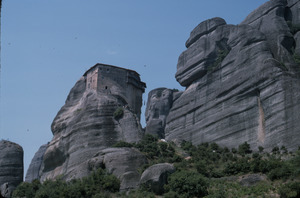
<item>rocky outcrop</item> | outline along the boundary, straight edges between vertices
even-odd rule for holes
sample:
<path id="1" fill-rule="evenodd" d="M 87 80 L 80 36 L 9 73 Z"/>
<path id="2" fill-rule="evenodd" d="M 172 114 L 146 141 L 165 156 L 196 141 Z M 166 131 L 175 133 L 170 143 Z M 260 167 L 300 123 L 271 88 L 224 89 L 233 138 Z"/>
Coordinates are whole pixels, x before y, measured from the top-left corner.
<path id="1" fill-rule="evenodd" d="M 144 171 L 141 177 L 140 184 L 149 186 L 152 191 L 157 194 L 162 194 L 164 190 L 164 186 L 166 183 L 167 185 L 168 175 L 174 173 L 175 171 L 175 167 L 171 164 L 167 163 L 163 163 L 161 164 L 156 164 L 152 166 L 151 166 Z"/>
<path id="2" fill-rule="evenodd" d="M 149 92 L 148 97 L 147 105 L 145 114 L 146 122 L 146 131 L 144 132 L 154 135 L 158 136 L 160 138 L 164 138 L 164 131 L 166 123 L 166 119 L 168 115 L 173 103 L 179 96 L 182 92 L 165 88 L 158 88 Z"/>
<path id="3" fill-rule="evenodd" d="M 40 169 L 43 161 L 43 157 L 46 150 L 48 146 L 48 142 L 47 144 L 42 145 L 39 149 L 35 154 L 30 164 L 26 174 L 25 181 L 27 182 L 31 182 L 36 179 L 40 180 Z"/>
<path id="4" fill-rule="evenodd" d="M 8 141 L 4 140 L 0 141 L 0 179 L 1 193 L 3 197 L 10 197 L 12 192 L 23 180 L 23 148 L 19 145 L 15 143 Z"/>
<path id="5" fill-rule="evenodd" d="M 130 148 L 108 148 L 103 150 L 97 154 L 88 162 L 88 166 L 90 170 L 94 170 L 100 167 L 106 168 L 107 171 L 112 174 L 121 180 L 120 188 L 121 191 L 125 191 L 137 188 L 139 184 L 139 181 L 141 176 L 137 170 L 147 163 L 147 158 L 141 153 L 138 150 Z"/>
<path id="6" fill-rule="evenodd" d="M 42 181 L 55 178 L 59 175 L 63 175 L 66 180 L 82 177 L 88 175 L 89 173 L 86 163 L 90 159 L 101 150 L 110 147 L 118 141 L 135 142 L 139 141 L 142 137 L 143 133 L 139 120 L 139 111 L 137 107 L 141 104 L 142 96 L 136 94 L 142 94 L 143 83 L 139 81 L 138 74 L 133 71 L 109 65 L 97 64 L 84 74 L 71 90 L 65 104 L 58 113 L 53 122 L 51 128 L 54 136 L 47 148 L 43 157 L 43 162 L 39 173 Z M 132 94 L 133 99 L 125 93 L 118 95 L 118 90 L 122 90 L 122 86 L 129 88 L 128 92 L 134 92 L 136 88 L 138 93 Z M 128 81 L 128 85 L 124 84 Z M 102 80 L 107 78 L 107 81 Z M 135 105 L 134 101 L 138 102 Z"/>
<path id="7" fill-rule="evenodd" d="M 247 187 L 256 185 L 258 183 L 262 181 L 266 181 L 267 179 L 266 175 L 258 174 L 251 174 L 243 176 L 239 179 L 239 183 L 243 186 L 247 186 Z"/>
<path id="8" fill-rule="evenodd" d="M 186 89 L 183 93 L 173 104 L 166 121 L 165 134 L 166 139 L 170 141 L 183 140 L 190 141 L 194 144 L 199 144 L 203 142 L 215 142 L 223 146 L 234 147 L 247 141 L 255 151 L 261 145 L 268 151 L 277 146 L 286 146 L 290 151 L 298 148 L 300 138 L 299 134 L 300 128 L 300 117 L 298 113 L 300 109 L 300 97 L 298 93 L 300 89 L 299 66 L 294 54 L 295 49 L 299 49 L 298 38 L 298 32 L 292 32 L 288 24 L 289 19 L 295 27 L 299 20 L 299 1 L 271 0 L 253 12 L 239 25 L 227 25 L 221 18 L 214 18 L 201 23 L 193 30 L 186 44 L 187 48 L 180 56 L 178 60 L 176 79 Z"/>

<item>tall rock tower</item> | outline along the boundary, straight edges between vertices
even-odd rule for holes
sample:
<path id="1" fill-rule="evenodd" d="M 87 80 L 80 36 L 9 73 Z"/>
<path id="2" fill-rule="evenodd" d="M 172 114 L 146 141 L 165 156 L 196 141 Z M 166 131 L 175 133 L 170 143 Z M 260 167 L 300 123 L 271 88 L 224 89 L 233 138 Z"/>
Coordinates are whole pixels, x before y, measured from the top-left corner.
<path id="1" fill-rule="evenodd" d="M 255 149 L 262 145 L 267 151 L 277 146 L 284 146 L 290 150 L 295 150 L 299 147 L 300 137 L 300 54 L 299 50 L 300 44 L 300 11 L 300 0 L 270 0 L 254 11 L 239 25 L 228 25 L 222 18 L 213 18 L 200 23 L 191 33 L 186 43 L 187 48 L 180 56 L 178 60 L 176 78 L 179 83 L 187 89 L 173 104 L 166 121 L 165 136 L 167 140 L 190 141 L 195 144 L 206 142 L 215 142 L 223 146 L 236 147 L 246 141 Z"/>
<path id="2" fill-rule="evenodd" d="M 95 154 L 102 150 L 111 146 L 119 141 L 136 142 L 140 140 L 143 134 L 142 128 L 140 124 L 140 117 L 142 102 L 142 97 L 146 84 L 140 80 L 139 74 L 137 72 L 119 67 L 103 64 L 97 64 L 86 71 L 71 90 L 64 105 L 57 114 L 52 124 L 51 128 L 54 136 L 51 142 L 47 145 L 43 155 L 38 158 L 42 159 L 41 165 L 35 163 L 34 167 L 40 167 L 40 169 L 29 177 L 30 180 L 37 178 L 43 180 L 48 179 L 52 179 L 59 175 L 64 175 L 65 180 L 86 176 L 91 171 L 88 162 Z"/>

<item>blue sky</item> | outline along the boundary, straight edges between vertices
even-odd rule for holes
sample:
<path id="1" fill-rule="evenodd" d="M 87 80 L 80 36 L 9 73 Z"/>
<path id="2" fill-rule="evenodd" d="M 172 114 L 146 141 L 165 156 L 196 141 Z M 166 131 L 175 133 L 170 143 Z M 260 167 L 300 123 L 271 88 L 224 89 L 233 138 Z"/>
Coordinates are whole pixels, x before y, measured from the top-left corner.
<path id="1" fill-rule="evenodd" d="M 24 157 L 25 173 L 34 154 L 39 147 L 52 139 L 52 134 L 50 126 L 55 116 L 64 103 L 70 90 L 86 70 L 97 63 L 102 63 L 114 65 L 134 70 L 140 74 L 142 81 L 146 82 L 147 88 L 143 98 L 145 101 L 150 90 L 160 87 L 183 89 L 175 80 L 175 75 L 178 57 L 185 48 L 185 43 L 194 27 L 204 20 L 214 17 L 222 17 L 230 24 L 238 24 L 252 11 L 267 0 L 179 0 L 62 0 L 3 0 L 1 18 L 1 62 L 0 139 L 7 139 L 21 145 L 24 150 Z M 144 126 L 144 116 L 142 122 Z"/>

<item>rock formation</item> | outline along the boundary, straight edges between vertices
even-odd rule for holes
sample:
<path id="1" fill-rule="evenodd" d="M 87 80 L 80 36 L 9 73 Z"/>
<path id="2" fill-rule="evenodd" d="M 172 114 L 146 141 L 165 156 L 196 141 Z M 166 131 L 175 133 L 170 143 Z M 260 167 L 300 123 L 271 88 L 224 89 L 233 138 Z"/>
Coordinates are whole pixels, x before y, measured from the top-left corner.
<path id="1" fill-rule="evenodd" d="M 181 54 L 178 60 L 176 78 L 179 83 L 186 88 L 182 95 L 174 102 L 167 117 L 165 132 L 166 139 L 170 141 L 183 140 L 190 141 L 194 144 L 199 144 L 203 142 L 215 142 L 223 146 L 234 147 L 247 141 L 254 150 L 259 146 L 263 146 L 267 151 L 276 146 L 285 146 L 290 150 L 298 149 L 300 137 L 300 113 L 300 93 L 300 80 L 299 75 L 300 67 L 298 58 L 300 45 L 299 40 L 299 5 L 299 1 L 271 0 L 254 11 L 239 25 L 228 25 L 222 18 L 214 18 L 200 23 L 192 32 L 186 44 L 187 49 Z"/>
<path id="2" fill-rule="evenodd" d="M 190 141 L 196 145 L 205 142 L 213 142 L 232 148 L 247 141 L 255 151 L 261 145 L 268 151 L 277 146 L 284 146 L 290 150 L 297 150 L 300 140 L 300 32 L 300 2 L 296 0 L 271 0 L 252 12 L 240 25 L 228 25 L 223 18 L 213 18 L 200 23 L 191 33 L 186 43 L 187 49 L 179 56 L 176 75 L 177 81 L 186 88 L 183 92 L 176 91 L 165 88 L 159 88 L 149 92 L 146 113 L 146 133 L 154 134 L 169 141 Z M 104 64 L 96 64 L 83 75 L 71 90 L 65 103 L 53 121 L 51 128 L 54 136 L 51 142 L 37 152 L 27 173 L 26 180 L 30 181 L 35 178 L 43 180 L 52 179 L 62 174 L 66 180 L 86 176 L 93 170 L 100 167 L 105 168 L 121 180 L 121 191 L 135 188 L 141 183 L 150 183 L 153 190 L 160 194 L 162 186 L 166 181 L 165 175 L 173 171 L 172 165 L 153 165 L 140 176 L 138 169 L 147 162 L 145 156 L 135 149 L 127 148 L 111 148 L 117 141 L 138 142 L 143 134 L 140 122 L 142 95 L 146 86 L 135 71 Z M 252 175 L 249 180 L 256 182 L 258 177 Z M 0 168 L 0 185 L 2 180 Z"/>
<path id="3" fill-rule="evenodd" d="M 88 165 L 89 169 L 94 170 L 100 167 L 106 168 L 107 171 L 112 174 L 121 180 L 120 188 L 121 191 L 125 191 L 130 189 L 134 189 L 138 187 L 140 178 L 141 176 L 137 169 L 141 168 L 144 164 L 148 163 L 146 157 L 136 149 L 128 148 L 108 148 L 103 150 L 98 153 L 90 160 L 89 159 Z"/>
<path id="4" fill-rule="evenodd" d="M 40 169 L 43 161 L 43 157 L 46 150 L 48 146 L 48 144 L 43 144 L 35 154 L 31 162 L 26 174 L 25 181 L 27 182 L 31 182 L 36 179 L 40 180 Z"/>
<path id="5" fill-rule="evenodd" d="M 82 76 L 71 90 L 65 104 L 58 113 L 53 122 L 51 128 L 54 136 L 47 148 L 43 157 L 43 161 L 39 172 L 41 180 L 52 179 L 62 174 L 66 180 L 86 176 L 90 172 L 87 165 L 87 161 L 100 151 L 111 146 L 119 141 L 135 142 L 139 141 L 143 134 L 139 119 L 142 102 L 142 94 L 144 91 L 145 83 L 141 82 L 138 74 L 134 71 L 109 65 L 97 64 Z"/>
<path id="6" fill-rule="evenodd" d="M 173 102 L 182 92 L 178 92 L 178 91 L 165 88 L 158 88 L 149 92 L 148 97 L 147 105 L 145 114 L 146 122 L 146 133 L 153 134 L 151 135 L 156 135 L 160 138 L 164 138 L 164 131 L 166 123 L 166 118 L 172 106 Z"/>
<path id="7" fill-rule="evenodd" d="M 164 190 L 164 185 L 167 184 L 168 179 L 168 175 L 173 173 L 175 172 L 175 168 L 172 164 L 166 163 L 162 163 L 160 164 L 156 164 L 151 166 L 144 171 L 141 177 L 140 184 L 143 184 L 149 186 L 154 193 L 158 194 L 162 194 Z"/>
<path id="8" fill-rule="evenodd" d="M 3 197 L 10 197 L 12 192 L 16 187 L 19 184 L 23 181 L 23 148 L 19 145 L 15 143 L 8 141 L 4 140 L 0 141 L 0 181 L 1 193 Z"/>

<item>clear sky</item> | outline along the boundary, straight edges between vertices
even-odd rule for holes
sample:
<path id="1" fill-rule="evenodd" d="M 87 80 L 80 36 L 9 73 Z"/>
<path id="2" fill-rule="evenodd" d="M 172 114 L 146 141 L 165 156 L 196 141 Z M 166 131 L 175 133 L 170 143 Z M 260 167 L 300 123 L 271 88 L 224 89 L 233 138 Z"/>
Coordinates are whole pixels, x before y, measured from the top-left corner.
<path id="1" fill-rule="evenodd" d="M 97 63 L 102 63 L 114 65 L 134 70 L 140 74 L 142 81 L 146 82 L 147 88 L 143 98 L 147 101 L 147 95 L 150 90 L 160 87 L 183 89 L 175 80 L 176 65 L 180 53 L 185 50 L 185 43 L 194 27 L 204 20 L 214 17 L 222 17 L 230 24 L 239 24 L 248 14 L 268 0 L 147 0 L 10 0 L 3 0 L 1 18 L 1 75 L 0 122 L 0 139 L 6 139 L 20 144 L 24 150 L 25 173 L 34 154 L 42 144 L 46 143 L 52 139 L 51 124 L 55 116 L 64 103 L 70 90 L 86 70 Z M 141 123 L 145 125 L 144 116 Z"/>

